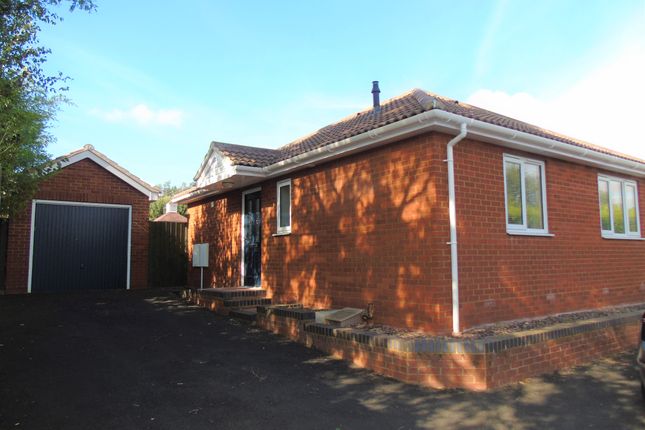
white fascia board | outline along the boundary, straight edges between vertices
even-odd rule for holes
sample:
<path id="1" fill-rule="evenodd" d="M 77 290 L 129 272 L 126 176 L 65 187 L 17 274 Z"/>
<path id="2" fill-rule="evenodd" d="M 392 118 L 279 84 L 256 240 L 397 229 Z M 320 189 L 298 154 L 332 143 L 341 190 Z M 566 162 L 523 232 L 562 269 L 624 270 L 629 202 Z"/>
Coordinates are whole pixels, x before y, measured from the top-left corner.
<path id="1" fill-rule="evenodd" d="M 193 178 L 194 181 L 198 181 L 201 177 L 204 171 L 212 162 L 214 147 L 214 143 L 211 143 L 211 144 L 208 151 Z"/>
<path id="2" fill-rule="evenodd" d="M 198 189 L 188 194 L 179 196 L 171 199 L 171 202 L 179 204 L 186 204 L 229 191 L 236 189 L 237 188 L 215 188 L 224 181 L 238 177 L 249 177 L 257 179 L 244 185 L 247 186 L 253 183 L 258 182 L 267 177 L 267 173 L 262 168 L 238 165 L 239 166 L 228 166 L 225 171 L 220 174 L 213 180 L 199 188 L 210 186 L 215 187 L 210 191 L 206 192 L 202 192 Z"/>
<path id="3" fill-rule="evenodd" d="M 641 178 L 645 177 L 645 164 L 608 154 L 542 137 L 446 112 L 438 109 L 434 109 L 325 146 L 287 159 L 262 168 L 243 166 L 235 166 L 225 175 L 218 176 L 216 182 L 228 179 L 234 175 L 251 176 L 260 179 L 268 179 L 364 150 L 373 148 L 425 132 L 434 131 L 449 133 L 458 133 L 462 123 L 468 124 L 468 137 L 485 142 L 509 148 L 595 167 L 605 170 Z M 204 197 L 221 193 L 222 189 L 197 196 L 188 195 L 176 202 L 183 203 L 198 200 Z"/>
<path id="4" fill-rule="evenodd" d="M 183 205 L 195 202 L 204 199 L 204 198 L 213 196 L 221 193 L 223 190 L 213 190 L 213 191 L 202 193 L 198 193 L 194 192 L 186 195 L 184 195 L 171 199 L 171 202 Z"/>
<path id="5" fill-rule="evenodd" d="M 645 164 L 608 154 L 542 137 L 450 113 L 438 109 L 425 112 L 356 136 L 348 138 L 288 159 L 263 168 L 269 173 L 266 177 L 274 177 L 313 164 L 334 159 L 352 152 L 357 152 L 368 147 L 374 147 L 424 132 L 431 131 L 458 133 L 462 123 L 468 124 L 468 137 L 498 145 L 550 157 L 593 166 L 603 169 L 637 177 L 645 177 Z"/>
<path id="6" fill-rule="evenodd" d="M 469 131 L 469 136 L 482 141 L 510 148 L 585 165 L 588 165 L 602 169 L 641 178 L 645 177 L 645 164 L 586 148 L 518 131 L 511 130 L 506 128 L 475 120 L 468 123 Z M 447 113 L 443 114 L 452 115 Z"/>
<path id="7" fill-rule="evenodd" d="M 247 176 L 255 177 L 259 177 L 263 178 L 268 176 L 264 168 L 239 165 L 238 165 L 234 167 L 234 175 Z"/>
<path id="8" fill-rule="evenodd" d="M 205 163 L 193 180 L 201 187 L 209 185 L 225 179 L 233 175 L 235 167 L 230 159 L 222 154 L 217 149 L 213 149 L 211 154 L 206 164 Z M 218 163 L 221 167 L 221 172 L 214 178 L 210 178 L 207 176 L 212 169 L 216 167 Z"/>
<path id="9" fill-rule="evenodd" d="M 422 113 L 382 127 L 310 151 L 279 162 L 263 168 L 269 173 L 268 177 L 277 176 L 305 166 L 335 159 L 361 150 L 382 145 L 414 135 L 432 129 L 436 123 L 436 119 L 429 115 L 431 111 Z"/>
<path id="10" fill-rule="evenodd" d="M 61 168 L 63 168 L 80 161 L 84 159 L 89 159 L 139 191 L 145 195 L 151 200 L 157 200 L 159 196 L 159 192 L 152 191 L 133 179 L 129 176 L 89 150 L 86 150 L 73 155 L 69 157 L 64 161 L 61 162 Z"/>

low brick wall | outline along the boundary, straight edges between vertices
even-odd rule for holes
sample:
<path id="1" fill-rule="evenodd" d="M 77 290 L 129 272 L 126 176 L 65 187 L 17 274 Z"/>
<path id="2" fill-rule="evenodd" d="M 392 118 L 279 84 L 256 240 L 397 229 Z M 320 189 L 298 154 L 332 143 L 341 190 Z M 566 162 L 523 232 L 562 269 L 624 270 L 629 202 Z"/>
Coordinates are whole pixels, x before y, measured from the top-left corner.
<path id="1" fill-rule="evenodd" d="M 498 387 L 531 377 L 580 364 L 637 346 L 640 327 L 640 312 L 553 326 L 548 328 L 517 333 L 512 335 L 491 337 L 473 340 L 435 337 L 407 338 L 372 333 L 355 329 L 335 329 L 327 325 L 314 323 L 314 312 L 303 309 L 298 311 L 258 307 L 257 323 L 259 327 L 384 375 L 406 382 L 437 388 L 462 388 L 479 391 Z"/>
<path id="2" fill-rule="evenodd" d="M 228 315 L 229 309 L 224 306 L 224 300 L 220 298 L 199 293 L 199 290 L 191 289 L 183 289 L 182 292 L 182 298 L 192 303 L 209 310 L 223 315 Z"/>

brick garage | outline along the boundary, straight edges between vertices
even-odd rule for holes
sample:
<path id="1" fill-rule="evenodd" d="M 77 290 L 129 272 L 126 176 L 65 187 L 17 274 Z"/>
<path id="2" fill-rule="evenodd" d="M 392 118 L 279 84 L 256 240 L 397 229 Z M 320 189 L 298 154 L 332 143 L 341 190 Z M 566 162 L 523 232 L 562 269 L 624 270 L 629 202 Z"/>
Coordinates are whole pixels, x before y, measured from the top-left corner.
<path id="1" fill-rule="evenodd" d="M 130 275 L 127 284 L 130 288 L 143 288 L 147 287 L 148 251 L 148 217 L 150 200 L 158 198 L 158 190 L 143 181 L 88 145 L 79 150 L 60 158 L 63 167 L 54 173 L 40 184 L 34 200 L 73 207 L 84 208 L 121 208 L 128 213 L 130 219 L 128 223 L 129 249 L 129 266 L 126 271 Z M 34 204 L 28 204 L 24 212 L 10 220 L 9 226 L 6 283 L 6 294 L 27 293 L 30 289 L 30 257 L 33 261 L 31 242 L 32 210 Z M 88 243 L 88 250 L 100 245 Z M 84 285 L 80 288 L 92 288 L 92 285 Z M 51 244 L 52 250 L 56 250 L 56 244 Z M 120 282 L 115 288 L 123 288 Z"/>
<path id="2" fill-rule="evenodd" d="M 260 187 L 261 199 L 261 285 L 277 303 L 296 301 L 315 308 L 362 307 L 375 303 L 375 322 L 445 335 L 454 330 L 451 263 L 447 145 L 464 125 L 468 136 L 454 150 L 458 270 L 459 330 L 486 323 L 645 301 L 645 242 L 639 232 L 629 237 L 606 237 L 600 228 L 599 177 L 606 174 L 628 182 L 638 189 L 636 223 L 643 225 L 645 162 L 454 101 L 416 90 L 384 103 L 379 111 L 366 110 L 274 151 L 214 142 L 196 178 L 198 186 L 177 199 L 189 205 L 189 243 L 209 242 L 211 249 L 207 279 L 213 287 L 241 287 L 243 192 Z M 524 157 L 542 163 L 548 232 L 518 235 L 509 233 L 505 211 L 505 156 Z M 278 235 L 276 224 L 277 198 L 276 184 L 285 179 L 291 179 L 291 233 Z M 198 286 L 198 271 L 191 272 L 191 285 Z"/>

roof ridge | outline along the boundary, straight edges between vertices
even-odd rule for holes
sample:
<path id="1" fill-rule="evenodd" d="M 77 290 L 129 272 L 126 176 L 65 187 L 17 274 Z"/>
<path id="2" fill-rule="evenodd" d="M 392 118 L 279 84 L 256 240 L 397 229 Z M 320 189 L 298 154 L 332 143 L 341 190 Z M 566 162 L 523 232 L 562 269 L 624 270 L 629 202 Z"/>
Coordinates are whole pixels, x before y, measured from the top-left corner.
<path id="1" fill-rule="evenodd" d="M 108 157 L 106 155 L 95 149 L 93 145 L 86 145 L 82 148 L 85 148 L 96 155 L 102 158 L 112 166 L 126 175 L 130 177 L 141 185 L 150 190 L 156 192 L 162 191 L 157 187 L 149 184 L 145 181 L 125 168 Z"/>
<path id="2" fill-rule="evenodd" d="M 157 193 L 161 192 L 159 188 L 148 183 L 119 164 L 104 154 L 99 151 L 91 144 L 86 144 L 81 148 L 74 150 L 67 154 L 57 157 L 51 161 L 51 164 L 63 163 L 70 158 L 83 153 L 84 152 L 88 152 L 93 154 L 103 160 L 111 166 L 125 175 L 143 187 L 153 192 Z"/>
<path id="3" fill-rule="evenodd" d="M 254 150 L 265 150 L 269 151 L 278 152 L 278 148 L 270 148 L 255 146 L 236 144 L 224 142 L 212 141 L 211 143 L 217 146 L 218 145 L 222 145 L 231 147 L 244 148 L 250 148 Z"/>
<path id="4" fill-rule="evenodd" d="M 381 109 L 377 110 L 371 107 L 353 113 L 276 148 L 271 148 L 214 142 L 210 143 L 231 159 L 236 164 L 261 167 L 324 147 L 343 140 L 405 119 L 435 109 L 465 118 L 479 121 L 514 131 L 557 141 L 587 150 L 606 154 L 641 164 L 645 164 L 645 160 L 628 154 L 559 133 L 522 120 L 450 98 L 415 87 L 407 91 L 385 100 L 381 104 Z M 198 173 L 202 171 L 210 153 L 210 149 Z"/>
<path id="5" fill-rule="evenodd" d="M 290 142 L 275 149 L 282 150 L 299 143 L 329 127 L 348 121 L 357 117 L 374 111 L 374 107 L 369 107 L 360 111 L 349 114 L 342 118 L 332 123 L 326 125 L 305 135 L 301 136 Z M 409 96 L 415 91 L 424 91 L 418 88 L 413 88 L 403 93 L 381 101 L 381 106 L 391 103 Z"/>

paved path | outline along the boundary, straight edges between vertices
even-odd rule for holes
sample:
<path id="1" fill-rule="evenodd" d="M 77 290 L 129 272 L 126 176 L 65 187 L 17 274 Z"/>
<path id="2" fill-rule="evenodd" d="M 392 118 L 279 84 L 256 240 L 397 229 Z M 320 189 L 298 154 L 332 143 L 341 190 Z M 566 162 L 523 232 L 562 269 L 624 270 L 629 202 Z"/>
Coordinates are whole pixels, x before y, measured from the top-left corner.
<path id="1" fill-rule="evenodd" d="M 168 291 L 108 292 L 64 295 L 0 296 L 0 429 L 338 429 L 482 428 L 501 429 L 584 429 L 645 428 L 645 412 L 631 353 L 565 372 L 486 393 L 471 393 L 459 390 L 437 391 L 406 385 L 359 369 L 241 323 L 186 305 Z"/>

